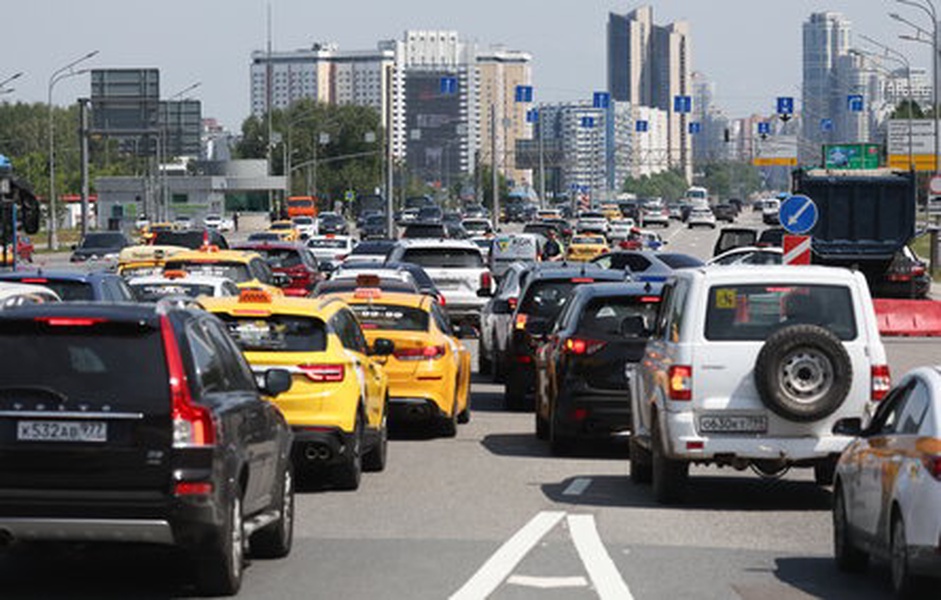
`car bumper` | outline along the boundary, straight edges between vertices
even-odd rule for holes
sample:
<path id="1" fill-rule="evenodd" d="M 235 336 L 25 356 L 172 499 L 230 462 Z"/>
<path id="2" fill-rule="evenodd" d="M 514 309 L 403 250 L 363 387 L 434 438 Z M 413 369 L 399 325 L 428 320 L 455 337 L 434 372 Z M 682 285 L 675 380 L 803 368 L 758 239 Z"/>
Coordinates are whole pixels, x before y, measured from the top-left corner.
<path id="1" fill-rule="evenodd" d="M 337 428 L 299 427 L 292 427 L 294 438 L 292 450 L 292 459 L 295 465 L 315 467 L 336 465 L 347 461 L 353 445 L 353 434 Z"/>
<path id="2" fill-rule="evenodd" d="M 441 400 L 432 397 L 410 396 L 393 396 L 389 399 L 389 419 L 391 424 L 403 424 L 424 422 L 448 415 L 442 408 Z"/>
<path id="3" fill-rule="evenodd" d="M 670 457 L 696 461 L 728 460 L 733 458 L 778 461 L 793 463 L 816 460 L 839 454 L 853 441 L 853 437 L 829 435 L 820 437 L 776 437 L 744 433 L 701 435 L 697 428 L 694 414 L 690 412 L 667 412 L 661 426 L 666 428 L 662 437 L 670 446 L 666 449 Z"/>
<path id="4" fill-rule="evenodd" d="M 562 393 L 557 400 L 557 411 L 555 425 L 558 432 L 565 436 L 605 439 L 615 436 L 629 435 L 631 424 L 631 410 L 628 390 L 618 390 L 602 391 L 598 390 L 586 393 Z"/>

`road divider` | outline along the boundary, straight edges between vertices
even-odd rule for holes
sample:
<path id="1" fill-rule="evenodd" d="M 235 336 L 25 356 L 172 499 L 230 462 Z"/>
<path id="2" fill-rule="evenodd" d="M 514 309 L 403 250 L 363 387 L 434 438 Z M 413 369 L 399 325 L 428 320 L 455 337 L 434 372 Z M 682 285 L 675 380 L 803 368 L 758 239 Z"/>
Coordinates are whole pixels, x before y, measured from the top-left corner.
<path id="1" fill-rule="evenodd" d="M 936 337 L 941 336 L 941 302 L 933 300 L 917 300 L 873 299 L 880 335 L 887 336 L 916 337 Z"/>

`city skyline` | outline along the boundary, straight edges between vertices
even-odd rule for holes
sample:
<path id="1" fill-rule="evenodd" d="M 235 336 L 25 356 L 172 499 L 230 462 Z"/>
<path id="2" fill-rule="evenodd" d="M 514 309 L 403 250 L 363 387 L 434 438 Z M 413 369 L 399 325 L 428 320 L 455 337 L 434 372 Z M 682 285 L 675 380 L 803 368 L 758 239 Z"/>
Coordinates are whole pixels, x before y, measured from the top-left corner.
<path id="1" fill-rule="evenodd" d="M 689 21 L 692 29 L 693 70 L 705 73 L 716 85 L 715 105 L 732 117 L 771 112 L 777 95 L 800 96 L 801 66 L 801 25 L 812 12 L 839 11 L 853 24 L 854 34 L 868 34 L 905 52 L 916 66 L 928 65 L 928 47 L 899 41 L 896 36 L 906 30 L 886 15 L 896 9 L 920 23 L 920 16 L 891 1 L 863 4 L 849 1 L 796 0 L 783 7 L 744 0 L 722 0 L 722 8 L 672 0 L 645 2 L 581 2 L 552 7 L 551 12 L 535 2 L 498 3 L 485 0 L 469 5 L 443 6 L 423 0 L 405 0 L 395 4 L 356 2 L 324 6 L 284 0 L 271 0 L 274 50 L 287 51 L 308 47 L 317 42 L 334 42 L 344 51 L 374 49 L 379 41 L 399 38 L 406 29 L 452 29 L 484 48 L 497 44 L 532 54 L 536 102 L 576 101 L 606 86 L 605 29 L 609 12 L 623 14 L 647 4 L 653 7 L 658 22 Z M 5 36 L 6 47 L 30 49 L 21 53 L 9 52 L 0 69 L 0 80 L 21 71 L 25 74 L 11 85 L 16 91 L 3 97 L 3 101 L 46 102 L 48 77 L 59 67 L 92 50 L 102 51 L 88 66 L 93 68 L 160 67 L 163 93 L 167 97 L 199 80 L 202 84 L 191 96 L 203 100 L 205 116 L 217 118 L 232 131 L 239 131 L 242 120 L 250 114 L 250 76 L 251 52 L 265 49 L 267 1 L 239 0 L 223 3 L 189 3 L 167 0 L 158 12 L 147 15 L 148 28 L 126 27 L 126 23 L 141 16 L 125 2 L 90 0 L 77 7 L 39 0 L 10 8 L 8 22 L 41 23 L 42 37 L 29 27 L 9 28 Z M 53 99 L 56 105 L 70 104 L 88 92 L 87 78 L 80 77 L 58 83 Z"/>

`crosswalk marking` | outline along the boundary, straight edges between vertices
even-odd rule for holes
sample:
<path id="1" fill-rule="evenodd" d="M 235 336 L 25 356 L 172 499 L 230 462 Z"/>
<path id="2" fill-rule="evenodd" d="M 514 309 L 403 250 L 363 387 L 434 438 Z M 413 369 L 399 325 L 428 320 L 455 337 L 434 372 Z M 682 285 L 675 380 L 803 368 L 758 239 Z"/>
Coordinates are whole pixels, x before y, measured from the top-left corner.
<path id="1" fill-rule="evenodd" d="M 576 478 L 571 483 L 562 493 L 565 496 L 577 496 L 582 494 L 591 484 L 592 480 L 589 478 Z"/>

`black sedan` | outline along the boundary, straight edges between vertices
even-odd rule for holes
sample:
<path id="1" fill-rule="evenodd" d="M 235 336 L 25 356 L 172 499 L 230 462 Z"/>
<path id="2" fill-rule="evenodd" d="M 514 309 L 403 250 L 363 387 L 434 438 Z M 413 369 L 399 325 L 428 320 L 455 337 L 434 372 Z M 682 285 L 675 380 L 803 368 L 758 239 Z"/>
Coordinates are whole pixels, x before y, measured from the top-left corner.
<path id="1" fill-rule="evenodd" d="M 106 232 L 94 232 L 86 234 L 80 244 L 72 248 L 73 252 L 70 258 L 70 262 L 84 262 L 91 260 L 111 259 L 116 260 L 121 250 L 131 244 L 130 240 L 121 232 L 110 231 Z"/>

